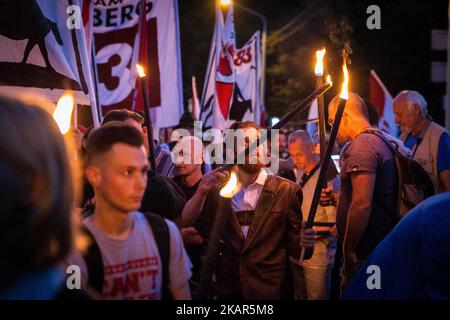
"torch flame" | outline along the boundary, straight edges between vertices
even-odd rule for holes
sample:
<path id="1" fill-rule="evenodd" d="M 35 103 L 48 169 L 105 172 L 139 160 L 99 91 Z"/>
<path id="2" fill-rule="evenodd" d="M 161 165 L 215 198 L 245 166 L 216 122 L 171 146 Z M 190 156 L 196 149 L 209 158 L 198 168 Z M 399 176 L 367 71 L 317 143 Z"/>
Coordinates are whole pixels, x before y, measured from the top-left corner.
<path id="1" fill-rule="evenodd" d="M 348 88 L 349 78 L 348 71 L 345 59 L 344 58 L 343 70 L 344 78 L 344 82 L 343 82 L 341 91 L 340 96 L 341 99 L 348 100 Z"/>
<path id="2" fill-rule="evenodd" d="M 141 78 L 146 76 L 144 70 L 142 66 L 138 64 L 136 64 L 136 68 L 139 76 Z"/>
<path id="3" fill-rule="evenodd" d="M 332 87 L 333 83 L 331 79 L 330 75 L 327 75 L 326 82 L 330 84 Z"/>
<path id="4" fill-rule="evenodd" d="M 326 52 L 326 49 L 324 48 L 321 50 L 316 51 L 316 56 L 315 75 L 318 76 L 323 76 L 324 71 L 323 64 L 323 58 Z"/>
<path id="5" fill-rule="evenodd" d="M 237 192 L 239 188 L 238 187 L 238 179 L 236 173 L 233 171 L 231 171 L 229 180 L 228 181 L 225 186 L 221 189 L 219 193 L 221 197 L 228 198 L 232 198 Z"/>
<path id="6" fill-rule="evenodd" d="M 53 113 L 53 117 L 57 123 L 61 133 L 64 135 L 69 131 L 71 123 L 71 118 L 74 107 L 74 101 L 73 96 L 69 94 L 65 94 L 60 98 L 58 102 L 55 110 Z"/>

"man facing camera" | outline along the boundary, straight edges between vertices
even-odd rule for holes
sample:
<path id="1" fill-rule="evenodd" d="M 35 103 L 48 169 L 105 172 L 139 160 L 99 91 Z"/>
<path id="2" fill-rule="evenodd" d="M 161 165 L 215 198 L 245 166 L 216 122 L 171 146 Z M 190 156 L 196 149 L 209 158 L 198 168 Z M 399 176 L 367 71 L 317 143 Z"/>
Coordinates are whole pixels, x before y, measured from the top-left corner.
<path id="1" fill-rule="evenodd" d="M 295 287 L 295 299 L 321 300 L 325 300 L 329 298 L 331 282 L 331 271 L 333 267 L 336 248 L 336 240 L 331 234 L 332 229 L 334 234 L 334 228 L 326 227 L 315 227 L 316 231 L 320 231 L 321 234 L 315 244 L 313 256 L 309 259 L 301 262 L 295 261 L 293 268 L 293 272 Z M 314 152 L 315 145 L 309 133 L 303 130 L 297 130 L 290 134 L 288 142 L 288 149 L 292 160 L 296 167 L 294 170 L 297 185 L 300 185 L 303 196 L 302 209 L 302 213 L 308 213 L 311 205 L 320 170 L 320 156 Z M 322 203 L 317 209 L 314 222 L 322 222 L 335 223 L 336 219 L 336 207 L 334 203 Z M 340 181 L 335 167 L 332 163 L 327 170 L 327 187 L 325 191 L 329 190 L 334 196 L 338 193 Z"/>
<path id="2" fill-rule="evenodd" d="M 215 291 L 219 299 L 243 299 L 247 300 L 284 299 L 292 298 L 292 285 L 289 255 L 293 255 L 298 259 L 301 246 L 310 247 L 314 245 L 314 231 L 310 229 L 303 232 L 301 225 L 302 220 L 301 205 L 301 191 L 297 185 L 285 179 L 267 173 L 260 160 L 261 152 L 258 147 L 256 162 L 253 154 L 246 158 L 244 163 L 237 165 L 237 174 L 241 188 L 226 205 L 227 215 L 226 223 L 219 242 L 219 254 L 217 258 L 216 281 Z M 256 140 L 260 135 L 258 126 L 252 122 L 236 122 L 230 129 L 241 130 L 244 138 L 238 143 L 243 149 Z M 190 215 L 195 216 L 201 213 L 208 193 L 200 197 L 194 197 L 187 203 L 187 207 L 196 209 L 190 210 Z M 217 208 L 212 206 L 206 206 L 202 213 L 208 217 L 208 221 L 212 224 Z M 218 197 L 218 189 L 213 189 L 208 194 Z"/>

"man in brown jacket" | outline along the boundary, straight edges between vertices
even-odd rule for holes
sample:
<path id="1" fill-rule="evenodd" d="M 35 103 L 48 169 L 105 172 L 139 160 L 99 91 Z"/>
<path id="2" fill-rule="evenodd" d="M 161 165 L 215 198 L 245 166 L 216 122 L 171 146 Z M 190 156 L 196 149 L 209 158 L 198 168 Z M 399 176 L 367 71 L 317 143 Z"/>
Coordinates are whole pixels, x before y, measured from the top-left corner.
<path id="1" fill-rule="evenodd" d="M 300 246 L 311 247 L 314 243 L 314 233 L 311 229 L 301 232 L 301 223 L 302 219 L 301 206 L 302 196 L 299 186 L 285 179 L 270 174 L 262 166 L 260 160 L 253 164 L 247 158 L 245 164 L 237 165 L 237 174 L 241 187 L 238 193 L 233 196 L 225 209 L 228 210 L 226 224 L 221 237 L 216 272 L 216 293 L 219 299 L 288 299 L 292 297 L 292 286 L 289 255 L 299 257 Z M 259 137 L 259 128 L 253 121 L 235 124 L 231 129 L 243 129 L 247 145 Z M 217 207 L 209 205 L 210 201 L 206 201 L 200 220 L 205 212 L 210 222 L 214 222 L 212 218 Z M 188 202 L 189 207 L 193 204 Z"/>

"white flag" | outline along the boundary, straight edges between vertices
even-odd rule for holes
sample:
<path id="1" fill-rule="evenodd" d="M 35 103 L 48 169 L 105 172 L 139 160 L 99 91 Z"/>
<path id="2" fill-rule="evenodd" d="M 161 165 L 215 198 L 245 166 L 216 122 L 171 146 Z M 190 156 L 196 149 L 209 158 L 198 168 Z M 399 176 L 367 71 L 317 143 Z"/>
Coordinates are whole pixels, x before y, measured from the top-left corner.
<path id="1" fill-rule="evenodd" d="M 261 117 L 260 94 L 261 66 L 260 47 L 260 34 L 258 30 L 241 49 L 237 49 L 234 54 L 235 80 L 235 84 L 233 101 L 230 109 L 227 126 L 231 125 L 235 121 L 252 121 L 259 124 Z"/>

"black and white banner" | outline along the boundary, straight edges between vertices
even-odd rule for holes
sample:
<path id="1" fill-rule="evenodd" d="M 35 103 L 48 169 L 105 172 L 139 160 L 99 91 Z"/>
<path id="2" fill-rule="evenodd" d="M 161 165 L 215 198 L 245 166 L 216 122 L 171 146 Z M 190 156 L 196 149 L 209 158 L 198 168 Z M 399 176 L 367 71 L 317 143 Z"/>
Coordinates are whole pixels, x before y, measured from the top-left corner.
<path id="1" fill-rule="evenodd" d="M 93 92 L 93 85 L 89 52 L 87 46 L 85 31 L 82 22 L 78 25 L 71 19 L 81 18 L 82 0 L 15 0 L 13 1 L 0 1 L 0 91 L 10 93 L 16 91 L 22 92 L 25 87 L 29 91 L 43 94 L 55 103 L 65 91 L 72 91 L 76 104 L 95 105 L 95 96 Z"/>

